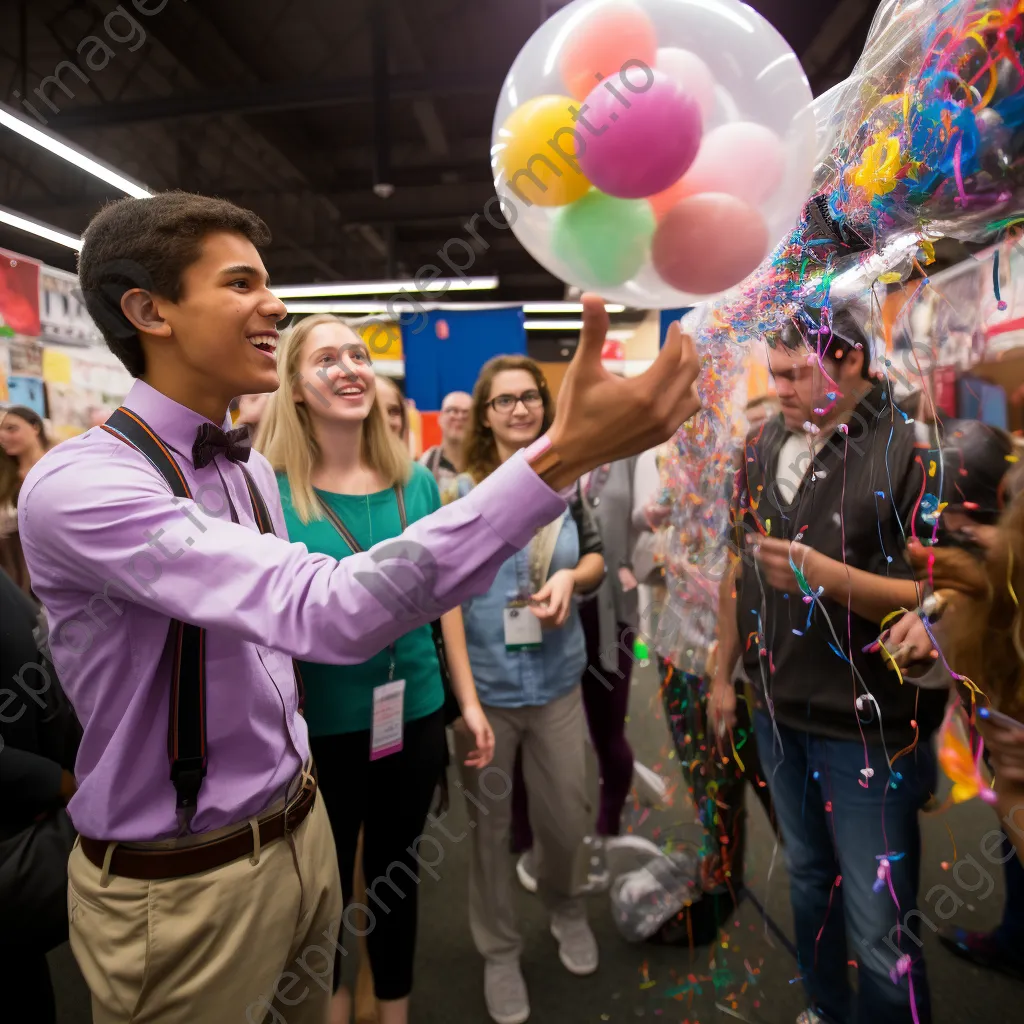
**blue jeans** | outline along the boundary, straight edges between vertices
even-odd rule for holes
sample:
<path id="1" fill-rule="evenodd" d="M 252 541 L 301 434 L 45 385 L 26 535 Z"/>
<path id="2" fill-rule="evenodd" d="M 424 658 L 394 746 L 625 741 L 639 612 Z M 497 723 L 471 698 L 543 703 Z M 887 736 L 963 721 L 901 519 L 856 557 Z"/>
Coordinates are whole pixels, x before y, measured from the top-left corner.
<path id="1" fill-rule="evenodd" d="M 864 789 L 865 751 L 859 742 L 833 740 L 778 725 L 778 738 L 766 713 L 755 713 L 755 727 L 760 755 L 782 833 L 790 882 L 799 964 L 810 1004 L 824 1019 L 841 1024 L 908 1024 L 912 1021 L 910 981 L 920 1024 L 930 1022 L 930 1001 L 920 939 L 924 923 L 916 913 L 920 863 L 919 811 L 935 788 L 937 759 L 928 743 L 896 761 L 891 778 L 884 750 L 868 745 L 868 766 L 874 773 Z M 858 993 L 855 1012 L 847 974 L 848 940 L 858 965 Z M 894 981 L 890 972 L 904 953 L 911 957 L 911 970 Z M 879 881 L 880 857 L 889 853 L 888 876 Z"/>

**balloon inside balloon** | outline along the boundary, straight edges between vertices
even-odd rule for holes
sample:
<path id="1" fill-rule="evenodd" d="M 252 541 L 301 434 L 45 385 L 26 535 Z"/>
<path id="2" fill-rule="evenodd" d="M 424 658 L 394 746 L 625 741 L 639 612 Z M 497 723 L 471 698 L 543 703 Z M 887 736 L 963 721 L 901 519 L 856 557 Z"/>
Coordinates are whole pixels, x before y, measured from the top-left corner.
<path id="1" fill-rule="evenodd" d="M 635 75 L 624 73 L 613 83 L 610 79 L 598 85 L 586 98 L 587 121 L 595 126 L 595 132 L 580 145 L 579 162 L 585 176 L 602 191 L 620 198 L 643 198 L 668 187 L 689 168 L 698 152 L 702 133 L 701 115 L 698 101 L 675 80 L 660 72 L 644 67 L 629 72 L 640 71 L 640 82 L 635 82 Z"/>
<path id="2" fill-rule="evenodd" d="M 687 194 L 706 192 L 724 192 L 758 206 L 774 194 L 783 179 L 786 156 L 784 145 L 774 132 L 762 125 L 749 122 L 732 122 L 714 129 L 705 135 L 696 159 L 685 177 Z"/>
<path id="3" fill-rule="evenodd" d="M 569 93 L 577 100 L 584 100 L 601 79 L 617 76 L 627 62 L 638 62 L 650 67 L 654 67 L 658 43 L 654 26 L 640 4 L 626 0 L 614 0 L 609 3 L 590 4 L 582 18 L 565 39 L 558 62 L 559 71 Z"/>
<path id="4" fill-rule="evenodd" d="M 722 193 L 703 193 L 682 200 L 669 210 L 659 224 L 652 242 L 652 257 L 655 270 L 666 283 L 679 290 L 699 296 L 715 294 L 742 280 L 756 269 L 769 250 L 769 236 L 764 219 L 756 208 L 733 196 Z"/>
<path id="5" fill-rule="evenodd" d="M 499 191 L 503 185 L 527 205 L 558 206 L 573 202 L 585 194 L 591 186 L 576 161 L 576 134 L 569 111 L 572 104 L 571 98 L 558 95 L 541 95 L 527 101 L 511 112 L 499 131 L 492 152 L 498 174 Z"/>
<path id="6" fill-rule="evenodd" d="M 655 228 L 655 219 L 648 203 L 642 200 L 622 199 L 606 195 L 595 189 L 578 201 L 559 210 L 554 220 L 552 242 L 553 252 L 586 287 L 599 289 L 621 285 L 635 275 L 647 258 Z"/>
<path id="7" fill-rule="evenodd" d="M 677 82 L 687 94 L 691 95 L 697 102 L 703 119 L 708 119 L 712 115 L 715 105 L 715 79 L 707 64 L 695 54 L 685 49 L 674 47 L 662 47 L 657 52 L 655 68 Z"/>
<path id="8" fill-rule="evenodd" d="M 662 309 L 691 305 L 737 285 L 798 220 L 807 197 L 818 147 L 812 95 L 798 60 L 778 32 L 748 5 L 734 0 L 572 0 L 542 25 L 519 53 L 501 88 L 492 135 L 494 182 L 506 220 L 519 241 L 539 263 L 570 285 L 599 290 L 605 298 L 639 308 Z"/>

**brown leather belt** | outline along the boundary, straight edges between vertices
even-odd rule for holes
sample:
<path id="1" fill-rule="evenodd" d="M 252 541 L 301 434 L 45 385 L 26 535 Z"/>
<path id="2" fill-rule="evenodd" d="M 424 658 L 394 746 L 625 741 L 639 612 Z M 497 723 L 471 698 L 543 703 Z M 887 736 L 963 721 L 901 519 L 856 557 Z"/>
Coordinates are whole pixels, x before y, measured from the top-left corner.
<path id="1" fill-rule="evenodd" d="M 233 832 L 210 841 L 177 848 L 148 847 L 116 844 L 108 868 L 110 875 L 149 881 L 188 876 L 210 870 L 252 854 L 254 850 L 254 831 L 249 823 L 243 823 Z M 301 790 L 281 811 L 258 821 L 261 848 L 294 832 L 309 814 L 315 803 L 317 787 L 315 774 L 304 776 Z M 80 846 L 87 858 L 96 866 L 102 869 L 110 842 L 80 836 Z"/>

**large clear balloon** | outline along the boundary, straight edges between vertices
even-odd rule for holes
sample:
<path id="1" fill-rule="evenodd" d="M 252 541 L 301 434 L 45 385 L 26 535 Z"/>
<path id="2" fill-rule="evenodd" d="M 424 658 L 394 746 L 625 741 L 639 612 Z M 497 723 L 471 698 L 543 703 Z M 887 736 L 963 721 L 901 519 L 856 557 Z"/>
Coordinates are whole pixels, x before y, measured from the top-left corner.
<path id="1" fill-rule="evenodd" d="M 530 253 L 561 280 L 637 308 L 669 308 L 687 305 L 719 295 L 748 276 L 798 219 L 810 185 L 817 147 L 811 92 L 795 54 L 767 21 L 738 0 L 575 0 L 542 25 L 522 49 L 504 82 L 495 115 L 491 152 L 495 186 L 512 229 Z"/>

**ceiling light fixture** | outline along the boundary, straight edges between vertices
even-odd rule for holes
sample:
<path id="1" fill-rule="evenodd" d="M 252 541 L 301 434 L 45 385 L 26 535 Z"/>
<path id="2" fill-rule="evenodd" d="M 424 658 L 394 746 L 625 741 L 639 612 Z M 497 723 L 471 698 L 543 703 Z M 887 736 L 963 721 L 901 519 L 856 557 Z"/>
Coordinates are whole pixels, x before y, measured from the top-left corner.
<path id="1" fill-rule="evenodd" d="M 358 295 L 383 295 L 404 294 L 410 296 L 421 294 L 427 295 L 437 292 L 481 290 L 492 290 L 498 287 L 498 277 L 476 277 L 472 278 L 438 278 L 425 283 L 420 288 L 415 280 L 396 280 L 328 283 L 303 285 L 290 285 L 273 288 L 275 294 L 281 299 Z"/>
<path id="2" fill-rule="evenodd" d="M 545 330 L 571 332 L 583 329 L 583 320 L 528 320 L 523 323 L 526 330 Z"/>
<path id="3" fill-rule="evenodd" d="M 136 198 L 150 198 L 154 193 L 108 166 L 100 162 L 48 132 L 29 123 L 14 113 L 10 107 L 0 103 L 0 124 L 55 155 Z"/>
<path id="4" fill-rule="evenodd" d="M 541 314 L 576 313 L 581 313 L 583 309 L 582 303 L 565 301 L 563 302 L 542 302 L 524 303 L 523 308 L 524 313 L 528 315 Z M 609 303 L 604 307 L 609 314 L 624 312 L 626 307 L 621 304 Z"/>
<path id="5" fill-rule="evenodd" d="M 15 228 L 38 236 L 79 251 L 82 247 L 82 240 L 75 236 L 14 212 L 0 206 L 0 222 Z"/>

